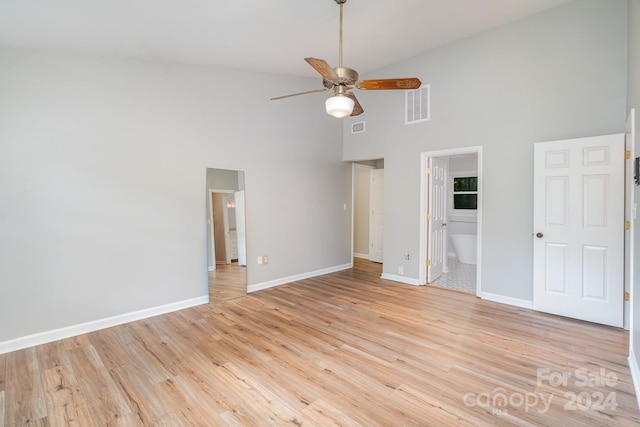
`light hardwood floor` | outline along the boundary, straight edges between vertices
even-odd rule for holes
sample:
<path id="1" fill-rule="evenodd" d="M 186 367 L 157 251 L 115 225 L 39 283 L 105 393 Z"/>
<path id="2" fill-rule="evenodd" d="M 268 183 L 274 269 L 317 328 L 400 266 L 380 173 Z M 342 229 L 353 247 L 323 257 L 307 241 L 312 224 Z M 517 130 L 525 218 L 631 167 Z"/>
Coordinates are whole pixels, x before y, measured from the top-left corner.
<path id="1" fill-rule="evenodd" d="M 246 266 L 241 266 L 236 262 L 229 264 L 218 264 L 215 271 L 208 271 L 209 297 L 210 303 L 216 303 L 241 296 L 247 295 L 247 281 Z"/>
<path id="2" fill-rule="evenodd" d="M 318 426 L 340 425 L 351 426 L 528 425 L 569 426 L 639 425 L 640 419 L 627 362 L 628 334 L 624 331 L 484 301 L 467 294 L 430 287 L 416 287 L 380 280 L 380 265 L 357 259 L 354 269 L 284 285 L 220 303 L 201 306 L 7 354 L 0 356 L 0 426 L 39 425 L 59 426 L 216 425 L 244 426 L 289 425 Z"/>

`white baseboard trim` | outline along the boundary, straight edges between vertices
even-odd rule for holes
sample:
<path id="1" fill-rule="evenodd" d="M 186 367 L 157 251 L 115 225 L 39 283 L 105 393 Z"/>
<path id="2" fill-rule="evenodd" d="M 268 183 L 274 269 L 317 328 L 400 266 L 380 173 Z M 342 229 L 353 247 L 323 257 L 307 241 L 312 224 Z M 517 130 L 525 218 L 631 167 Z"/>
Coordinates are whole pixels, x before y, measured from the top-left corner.
<path id="1" fill-rule="evenodd" d="M 2 342 L 0 342 L 0 354 L 6 353 L 67 338 L 135 321 L 208 303 L 209 301 L 209 295 L 150 308 L 98 320 L 38 333 Z"/>
<path id="2" fill-rule="evenodd" d="M 481 292 L 480 298 L 487 300 L 500 303 L 518 307 L 529 309 L 533 309 L 533 303 L 532 301 L 515 298 L 496 294 L 485 292 Z"/>
<path id="3" fill-rule="evenodd" d="M 215 271 L 216 269 L 216 267 L 214 266 L 209 266 L 208 269 L 208 271 Z"/>
<path id="4" fill-rule="evenodd" d="M 630 354 L 628 360 L 629 365 L 633 383 L 635 391 L 636 398 L 639 408 L 640 406 L 640 367 L 638 364 L 638 359 L 634 352 L 633 348 L 630 348 Z"/>
<path id="5" fill-rule="evenodd" d="M 249 293 L 258 291 L 301 280 L 318 276 L 332 273 L 348 269 L 353 268 L 353 263 L 350 263 L 336 266 L 301 274 L 286 277 L 252 285 L 247 286 L 247 292 Z"/>
<path id="6" fill-rule="evenodd" d="M 354 253 L 354 257 L 356 258 L 360 258 L 367 259 L 369 258 L 369 255 L 367 254 Z"/>
<path id="7" fill-rule="evenodd" d="M 398 282 L 405 284 L 416 286 L 421 286 L 421 284 L 418 279 L 410 278 L 408 277 L 383 273 L 381 276 L 382 279 Z"/>

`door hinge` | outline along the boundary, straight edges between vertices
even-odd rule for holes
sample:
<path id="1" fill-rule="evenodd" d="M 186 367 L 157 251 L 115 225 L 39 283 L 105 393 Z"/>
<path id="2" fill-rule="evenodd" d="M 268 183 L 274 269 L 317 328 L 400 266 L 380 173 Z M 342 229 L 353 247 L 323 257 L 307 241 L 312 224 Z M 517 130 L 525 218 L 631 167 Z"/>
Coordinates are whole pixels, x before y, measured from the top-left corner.
<path id="1" fill-rule="evenodd" d="M 430 166 L 428 169 L 427 167 L 427 174 L 430 175 L 432 170 L 431 170 Z"/>
<path id="2" fill-rule="evenodd" d="M 630 150 L 625 150 L 625 159 L 627 160 L 631 159 L 631 154 Z"/>
<path id="3" fill-rule="evenodd" d="M 624 225 L 624 229 L 626 230 L 630 230 L 631 229 L 631 225 L 630 221 L 625 221 Z"/>
<path id="4" fill-rule="evenodd" d="M 431 261 L 429 260 L 427 260 L 426 265 L 429 266 L 431 265 Z"/>
<path id="5" fill-rule="evenodd" d="M 624 301 L 630 301 L 630 296 L 629 292 L 624 292 Z"/>

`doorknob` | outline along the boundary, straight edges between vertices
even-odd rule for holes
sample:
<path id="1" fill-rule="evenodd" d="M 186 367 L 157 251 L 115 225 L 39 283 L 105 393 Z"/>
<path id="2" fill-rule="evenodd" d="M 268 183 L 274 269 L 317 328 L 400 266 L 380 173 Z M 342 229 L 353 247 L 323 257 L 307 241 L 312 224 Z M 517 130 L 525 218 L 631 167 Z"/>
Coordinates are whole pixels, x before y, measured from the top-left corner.
<path id="1" fill-rule="evenodd" d="M 447 224 L 443 222 L 442 225 L 442 227 L 446 227 L 447 225 Z"/>
<path id="2" fill-rule="evenodd" d="M 539 232 L 536 234 L 537 239 L 538 238 L 542 238 L 543 237 L 543 233 Z"/>

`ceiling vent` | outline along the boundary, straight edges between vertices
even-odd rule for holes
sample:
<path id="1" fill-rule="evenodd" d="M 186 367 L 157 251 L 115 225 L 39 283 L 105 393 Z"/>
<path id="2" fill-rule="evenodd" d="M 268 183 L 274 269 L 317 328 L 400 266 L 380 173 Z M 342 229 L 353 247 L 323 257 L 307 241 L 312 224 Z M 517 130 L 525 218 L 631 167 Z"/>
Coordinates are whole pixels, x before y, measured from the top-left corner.
<path id="1" fill-rule="evenodd" d="M 407 91 L 406 94 L 406 124 L 411 124 L 430 120 L 430 85 L 426 85 L 418 89 Z"/>
<path id="2" fill-rule="evenodd" d="M 351 132 L 352 134 L 361 133 L 365 132 L 365 122 L 356 122 L 351 125 Z"/>

